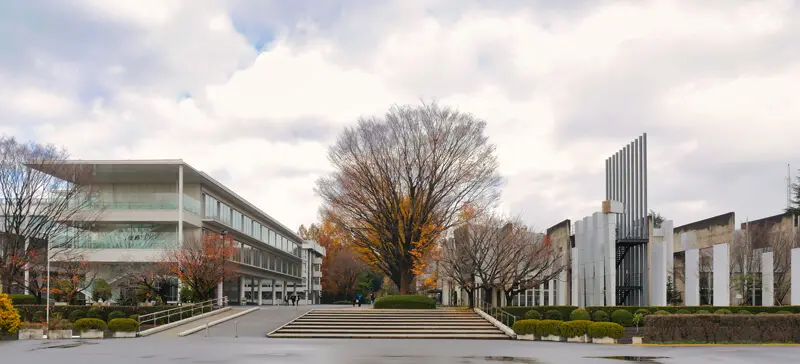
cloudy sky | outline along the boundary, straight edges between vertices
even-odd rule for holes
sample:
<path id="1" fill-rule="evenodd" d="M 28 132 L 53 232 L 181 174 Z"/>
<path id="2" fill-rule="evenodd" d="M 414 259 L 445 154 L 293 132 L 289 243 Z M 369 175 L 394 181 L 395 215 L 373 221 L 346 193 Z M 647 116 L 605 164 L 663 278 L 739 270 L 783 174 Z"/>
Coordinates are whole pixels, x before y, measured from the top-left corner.
<path id="1" fill-rule="evenodd" d="M 774 215 L 784 207 L 787 163 L 800 168 L 800 7 L 796 1 L 711 0 L 707 1 L 470 0 L 295 0 L 291 1 L 105 0 L 11 0 L 0 2 L 0 133 L 65 146 L 78 159 L 142 158 L 182 159 L 209 173 L 290 227 L 316 220 L 319 201 L 312 191 L 314 181 L 329 169 L 325 152 L 343 126 L 353 124 L 360 115 L 379 115 L 393 103 L 412 103 L 431 98 L 486 119 L 490 138 L 496 144 L 504 185 L 502 209 L 544 229 L 566 218 L 577 219 L 598 209 L 604 196 L 604 159 L 645 131 L 649 135 L 649 206 L 680 224 L 735 210 L 738 220 Z"/>

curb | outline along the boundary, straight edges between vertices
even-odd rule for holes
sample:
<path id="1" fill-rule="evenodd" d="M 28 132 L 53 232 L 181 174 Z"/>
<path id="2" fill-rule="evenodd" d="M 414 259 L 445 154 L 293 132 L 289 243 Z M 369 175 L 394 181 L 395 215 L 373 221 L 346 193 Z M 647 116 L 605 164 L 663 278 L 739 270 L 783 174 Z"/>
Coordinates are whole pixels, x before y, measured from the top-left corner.
<path id="1" fill-rule="evenodd" d="M 139 332 L 138 337 L 144 337 L 163 331 L 188 323 L 220 313 L 233 309 L 229 306 L 220 309 L 199 315 L 160 326 L 143 331 Z"/>
<path id="2" fill-rule="evenodd" d="M 261 309 L 259 307 L 255 307 L 235 314 L 221 319 L 210 322 L 204 325 L 199 326 L 182 332 L 178 334 L 179 337 L 183 337 L 195 333 L 204 329 L 208 327 L 212 327 L 219 324 L 245 315 L 256 311 Z"/>

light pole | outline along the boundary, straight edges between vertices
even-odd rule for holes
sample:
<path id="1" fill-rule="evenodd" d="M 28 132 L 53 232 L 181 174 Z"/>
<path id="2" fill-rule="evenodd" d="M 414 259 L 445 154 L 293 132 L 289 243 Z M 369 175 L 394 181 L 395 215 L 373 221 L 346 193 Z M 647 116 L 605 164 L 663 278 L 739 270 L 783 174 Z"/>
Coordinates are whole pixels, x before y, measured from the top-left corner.
<path id="1" fill-rule="evenodd" d="M 49 339 L 49 329 L 50 307 L 50 284 L 51 276 L 50 272 L 51 268 L 50 259 L 50 239 L 51 238 L 47 237 L 46 262 L 47 285 L 46 300 L 46 315 L 47 335 Z"/>

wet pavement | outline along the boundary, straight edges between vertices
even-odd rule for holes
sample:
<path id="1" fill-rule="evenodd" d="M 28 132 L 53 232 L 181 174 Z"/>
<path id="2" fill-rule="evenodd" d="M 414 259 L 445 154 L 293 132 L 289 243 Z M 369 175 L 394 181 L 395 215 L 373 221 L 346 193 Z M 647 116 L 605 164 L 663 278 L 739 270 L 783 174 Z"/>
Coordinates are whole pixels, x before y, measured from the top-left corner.
<path id="1" fill-rule="evenodd" d="M 271 339 L 263 337 L 208 337 L 194 335 L 184 338 L 162 338 L 112 339 L 84 342 L 76 340 L 54 341 L 17 341 L 0 345 L 0 358 L 10 363 L 38 363 L 55 362 L 67 364 L 116 364 L 141 363 L 143 358 L 152 363 L 235 363 L 239 364 L 300 363 L 314 364 L 325 363 L 360 364 L 388 363 L 392 364 L 411 363 L 417 364 L 438 363 L 522 363 L 526 364 L 597 363 L 663 363 L 723 363 L 727 364 L 748 363 L 796 363 L 800 353 L 799 347 L 635 347 L 629 346 L 512 341 L 434 340 L 369 340 Z"/>

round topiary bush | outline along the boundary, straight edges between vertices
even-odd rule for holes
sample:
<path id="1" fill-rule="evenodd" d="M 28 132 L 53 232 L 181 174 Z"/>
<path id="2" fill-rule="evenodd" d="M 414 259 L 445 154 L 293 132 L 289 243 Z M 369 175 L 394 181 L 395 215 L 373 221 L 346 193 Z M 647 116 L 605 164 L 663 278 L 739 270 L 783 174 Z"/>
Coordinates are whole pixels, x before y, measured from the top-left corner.
<path id="1" fill-rule="evenodd" d="M 525 320 L 520 320 L 515 322 L 512 327 L 513 331 L 518 335 L 529 335 L 535 333 L 535 328 L 539 321 L 534 319 L 527 319 Z"/>
<path id="2" fill-rule="evenodd" d="M 31 317 L 31 321 L 34 322 L 45 322 L 46 320 L 46 312 L 42 310 L 36 310 Z"/>
<path id="3" fill-rule="evenodd" d="M 611 318 L 612 322 L 619 324 L 623 326 L 632 326 L 633 315 L 630 311 L 623 309 L 618 309 L 612 313 Z"/>
<path id="4" fill-rule="evenodd" d="M 576 321 L 580 320 L 583 321 L 587 321 L 591 320 L 591 317 L 589 313 L 586 309 L 582 308 L 580 308 L 573 310 L 570 314 L 570 320 L 572 321 Z"/>
<path id="5" fill-rule="evenodd" d="M 12 299 L 6 293 L 0 293 L 0 337 L 9 334 L 15 334 L 22 326 L 22 324 L 18 310 L 13 306 Z"/>
<path id="6" fill-rule="evenodd" d="M 96 319 L 105 320 L 104 314 L 102 310 L 96 307 L 92 307 L 87 311 L 86 318 L 92 318 Z"/>
<path id="7" fill-rule="evenodd" d="M 608 313 L 604 311 L 600 310 L 597 310 L 592 316 L 592 320 L 596 322 L 608 322 L 610 319 Z"/>
<path id="8" fill-rule="evenodd" d="M 646 316 L 652 313 L 647 309 L 641 308 L 642 309 L 638 309 L 634 312 L 637 314 L 643 314 L 641 315 Z"/>
<path id="9" fill-rule="evenodd" d="M 721 315 L 727 315 L 732 314 L 732 311 L 731 311 L 727 309 L 719 309 L 715 311 L 714 310 L 714 314 Z"/>
<path id="10" fill-rule="evenodd" d="M 739 310 L 735 313 L 737 314 L 744 315 L 751 315 L 752 313 L 750 311 L 742 309 L 743 310 Z"/>
<path id="11" fill-rule="evenodd" d="M 775 313 L 777 314 L 794 314 L 790 311 L 782 310 L 777 312 Z M 762 313 L 764 313 L 763 311 Z"/>
<path id="12" fill-rule="evenodd" d="M 542 318 L 541 314 L 537 310 L 533 309 L 535 310 L 530 310 L 525 313 L 523 317 L 526 319 L 535 320 L 541 320 Z"/>
<path id="13" fill-rule="evenodd" d="M 133 320 L 136 320 L 138 323 L 139 315 L 137 314 L 133 314 L 128 317 L 129 318 Z"/>
<path id="14" fill-rule="evenodd" d="M 624 327 L 616 323 L 606 322 L 595 322 L 590 324 L 587 331 L 589 337 L 594 338 L 602 338 L 609 337 L 615 339 L 621 338 L 624 334 Z"/>
<path id="15" fill-rule="evenodd" d="M 561 320 L 540 320 L 535 326 L 534 331 L 535 335 L 540 337 L 553 335 L 554 336 L 560 336 L 560 328 Z"/>
<path id="16" fill-rule="evenodd" d="M 572 320 L 574 321 L 562 322 L 560 326 L 560 331 L 561 335 L 568 338 L 579 337 L 588 334 L 588 328 L 593 322 L 586 320 Z"/>
<path id="17" fill-rule="evenodd" d="M 96 330 L 105 331 L 107 328 L 107 324 L 103 320 L 95 318 L 86 318 L 78 320 L 74 324 L 74 329 L 79 332 L 82 332 L 90 330 Z"/>
<path id="18" fill-rule="evenodd" d="M 113 332 L 137 332 L 139 325 L 138 321 L 132 319 L 126 318 L 114 318 L 109 321 L 108 325 L 108 329 Z"/>
<path id="19" fill-rule="evenodd" d="M 559 321 L 563 320 L 563 318 L 561 314 L 558 310 L 549 310 L 545 312 L 544 318 L 547 320 L 555 320 Z"/>
<path id="20" fill-rule="evenodd" d="M 676 312 L 676 314 L 692 314 L 692 312 L 690 310 L 686 309 L 678 309 Z"/>
<path id="21" fill-rule="evenodd" d="M 120 311 L 114 311 L 110 313 L 109 312 L 108 319 L 109 322 L 114 319 L 122 318 L 126 318 L 126 316 L 124 312 Z"/>
<path id="22" fill-rule="evenodd" d="M 711 314 L 711 312 L 707 310 L 702 310 L 702 309 L 695 312 L 697 314 Z"/>
<path id="23" fill-rule="evenodd" d="M 651 314 L 654 315 L 669 315 L 670 313 L 670 312 L 663 310 L 658 310 Z"/>
<path id="24" fill-rule="evenodd" d="M 422 295 L 390 295 L 388 296 L 384 296 L 377 299 L 374 304 L 374 308 L 379 309 L 435 309 L 436 305 L 435 300 L 429 297 Z"/>
<path id="25" fill-rule="evenodd" d="M 78 309 L 77 309 L 70 312 L 68 317 L 69 321 L 74 323 L 75 322 L 81 319 L 86 318 L 86 312 L 82 310 Z"/>

